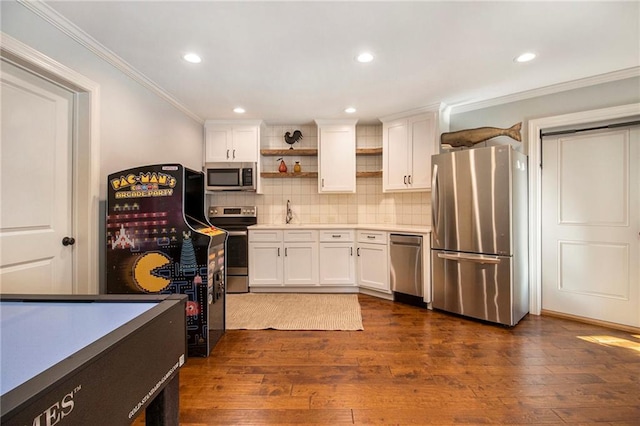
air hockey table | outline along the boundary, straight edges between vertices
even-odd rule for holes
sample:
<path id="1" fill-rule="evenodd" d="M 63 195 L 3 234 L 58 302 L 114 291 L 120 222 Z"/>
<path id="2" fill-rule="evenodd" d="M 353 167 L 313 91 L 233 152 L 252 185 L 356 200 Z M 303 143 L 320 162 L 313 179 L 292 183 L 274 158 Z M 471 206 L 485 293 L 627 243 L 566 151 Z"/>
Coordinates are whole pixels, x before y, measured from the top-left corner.
<path id="1" fill-rule="evenodd" d="M 52 296 L 0 296 L 0 424 L 25 426 L 78 425 L 130 425 L 144 410 L 146 425 L 178 425 L 179 399 L 179 370 L 186 360 L 186 295 L 164 295 Z"/>

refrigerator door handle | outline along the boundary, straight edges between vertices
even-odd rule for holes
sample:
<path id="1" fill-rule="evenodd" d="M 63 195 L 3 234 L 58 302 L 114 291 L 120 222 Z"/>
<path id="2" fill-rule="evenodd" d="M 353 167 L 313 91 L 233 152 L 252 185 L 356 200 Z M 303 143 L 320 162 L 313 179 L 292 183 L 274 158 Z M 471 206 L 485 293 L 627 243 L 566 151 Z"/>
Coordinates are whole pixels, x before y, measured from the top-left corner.
<path id="1" fill-rule="evenodd" d="M 502 260 L 496 256 L 478 255 L 474 254 L 456 253 L 438 253 L 437 256 L 442 259 L 458 261 L 465 261 L 484 264 L 499 264 Z"/>
<path id="2" fill-rule="evenodd" d="M 433 227 L 432 232 L 434 239 L 434 241 L 438 241 L 438 234 L 437 234 L 439 223 L 438 224 L 439 206 L 438 181 L 438 166 L 436 163 L 433 168 L 432 185 L 432 198 L 431 202 Z"/>

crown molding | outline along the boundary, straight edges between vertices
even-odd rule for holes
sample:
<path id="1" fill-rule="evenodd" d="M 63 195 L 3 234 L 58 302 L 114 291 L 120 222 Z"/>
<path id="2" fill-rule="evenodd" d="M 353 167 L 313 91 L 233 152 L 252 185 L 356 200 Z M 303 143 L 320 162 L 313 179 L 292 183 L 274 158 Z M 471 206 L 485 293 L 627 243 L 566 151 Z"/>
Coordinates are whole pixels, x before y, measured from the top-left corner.
<path id="1" fill-rule="evenodd" d="M 449 105 L 451 114 L 458 114 L 464 112 L 471 111 L 528 99 L 535 98 L 539 96 L 551 95 L 555 93 L 565 92 L 568 90 L 578 89 L 599 84 L 636 77 L 640 77 L 640 67 L 634 67 L 593 76 L 570 81 L 516 93 L 509 95 L 473 102 L 454 104 Z"/>
<path id="2" fill-rule="evenodd" d="M 207 119 L 204 123 L 205 127 L 212 125 L 226 125 L 263 126 L 266 124 L 263 120 L 255 119 Z"/>
<path id="3" fill-rule="evenodd" d="M 200 124 L 204 124 L 204 120 L 185 106 L 150 79 L 140 72 L 117 55 L 74 24 L 41 0 L 17 0 L 20 4 L 52 25 L 60 30 L 75 41 L 140 84 L 145 87 Z"/>
<path id="4" fill-rule="evenodd" d="M 426 113 L 430 113 L 439 112 L 443 111 L 444 104 L 438 103 L 432 104 L 421 107 L 381 117 L 378 119 L 383 123 L 412 116 Z"/>
<path id="5" fill-rule="evenodd" d="M 322 126 L 335 125 L 341 125 L 354 126 L 358 123 L 358 119 L 349 119 L 343 118 L 341 119 L 314 119 L 315 124 L 320 127 Z"/>
<path id="6" fill-rule="evenodd" d="M 626 69 L 612 72 L 580 79 L 516 93 L 500 97 L 473 102 L 450 105 L 451 110 L 451 114 L 456 114 L 490 107 L 499 105 L 557 93 L 580 88 L 611 82 L 636 77 L 640 77 L 640 67 L 634 67 Z"/>

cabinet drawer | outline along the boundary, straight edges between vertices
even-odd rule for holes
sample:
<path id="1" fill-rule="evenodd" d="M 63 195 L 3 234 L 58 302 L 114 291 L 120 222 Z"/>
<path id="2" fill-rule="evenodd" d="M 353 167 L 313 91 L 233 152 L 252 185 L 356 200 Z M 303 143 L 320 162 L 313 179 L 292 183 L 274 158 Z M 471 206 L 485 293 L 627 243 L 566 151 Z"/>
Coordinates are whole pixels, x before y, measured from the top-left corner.
<path id="1" fill-rule="evenodd" d="M 249 230 L 249 242 L 282 242 L 282 230 Z"/>
<path id="2" fill-rule="evenodd" d="M 284 230 L 284 242 L 316 242 L 318 239 L 318 230 L 308 230 L 299 229 L 295 230 Z"/>
<path id="3" fill-rule="evenodd" d="M 320 230 L 320 242 L 354 242 L 354 230 L 346 230 Z"/>
<path id="4" fill-rule="evenodd" d="M 357 236 L 358 242 L 365 242 L 377 244 L 387 244 L 388 238 L 388 233 L 383 231 L 368 231 L 359 231 Z"/>

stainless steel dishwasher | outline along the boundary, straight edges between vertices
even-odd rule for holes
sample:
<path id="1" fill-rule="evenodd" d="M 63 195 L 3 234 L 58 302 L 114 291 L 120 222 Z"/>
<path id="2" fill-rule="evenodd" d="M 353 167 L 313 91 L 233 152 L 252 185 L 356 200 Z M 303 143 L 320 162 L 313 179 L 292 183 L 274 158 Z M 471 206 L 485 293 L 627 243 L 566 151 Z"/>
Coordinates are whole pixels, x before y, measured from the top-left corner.
<path id="1" fill-rule="evenodd" d="M 425 305 L 423 299 L 424 294 L 423 279 L 423 269 L 422 236 L 417 235 L 395 234 L 390 234 L 390 261 L 391 265 L 390 276 L 391 288 L 394 295 L 394 300 L 405 303 L 421 306 Z"/>

